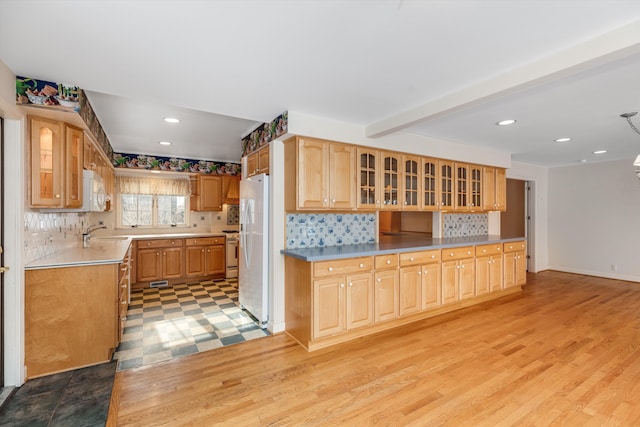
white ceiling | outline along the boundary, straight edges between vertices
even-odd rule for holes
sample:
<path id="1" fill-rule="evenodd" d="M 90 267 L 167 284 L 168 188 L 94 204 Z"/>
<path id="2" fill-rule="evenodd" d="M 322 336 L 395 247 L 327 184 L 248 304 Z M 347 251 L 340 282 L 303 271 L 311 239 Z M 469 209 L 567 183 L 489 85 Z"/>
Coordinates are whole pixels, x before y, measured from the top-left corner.
<path id="1" fill-rule="evenodd" d="M 239 139 L 258 123 L 268 121 L 287 110 L 355 124 L 368 136 L 407 132 L 513 152 L 512 160 L 543 166 L 551 166 L 634 157 L 640 152 L 640 135 L 634 134 L 619 114 L 640 109 L 640 1 L 520 1 L 410 1 L 406 0 L 200 1 L 106 1 L 0 0 L 0 60 L 18 75 L 75 84 L 85 89 L 115 151 L 238 161 Z M 499 127 L 494 124 L 505 117 L 519 120 L 513 127 Z M 174 114 L 183 120 L 179 125 L 167 125 L 160 119 Z M 552 141 L 565 135 L 574 139 L 563 145 Z M 172 140 L 169 150 L 156 144 L 157 140 Z M 595 156 L 593 150 L 608 149 L 608 154 Z"/>

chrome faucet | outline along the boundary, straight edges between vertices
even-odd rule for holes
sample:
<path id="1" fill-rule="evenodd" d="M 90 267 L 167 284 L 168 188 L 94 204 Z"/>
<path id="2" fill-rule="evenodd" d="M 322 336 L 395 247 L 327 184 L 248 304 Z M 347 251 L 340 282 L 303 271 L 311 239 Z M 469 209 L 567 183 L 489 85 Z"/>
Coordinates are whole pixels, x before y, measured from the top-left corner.
<path id="1" fill-rule="evenodd" d="M 86 230 L 82 235 L 83 243 L 83 247 L 86 248 L 90 246 L 90 243 L 91 233 L 99 229 L 105 229 L 108 227 L 105 225 L 91 225 L 93 226 L 88 226 Z"/>

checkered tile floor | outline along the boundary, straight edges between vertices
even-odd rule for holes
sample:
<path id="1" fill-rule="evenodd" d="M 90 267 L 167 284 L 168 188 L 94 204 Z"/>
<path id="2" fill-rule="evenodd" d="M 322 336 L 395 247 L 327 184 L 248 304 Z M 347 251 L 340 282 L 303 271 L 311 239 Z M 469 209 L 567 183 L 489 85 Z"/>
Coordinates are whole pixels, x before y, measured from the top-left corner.
<path id="1" fill-rule="evenodd" d="M 113 357 L 118 360 L 118 371 L 143 366 L 256 338 L 267 336 L 268 332 L 260 328 L 252 317 L 238 307 L 238 291 L 236 279 L 175 285 L 171 287 L 132 290 L 130 303 L 122 340 Z"/>

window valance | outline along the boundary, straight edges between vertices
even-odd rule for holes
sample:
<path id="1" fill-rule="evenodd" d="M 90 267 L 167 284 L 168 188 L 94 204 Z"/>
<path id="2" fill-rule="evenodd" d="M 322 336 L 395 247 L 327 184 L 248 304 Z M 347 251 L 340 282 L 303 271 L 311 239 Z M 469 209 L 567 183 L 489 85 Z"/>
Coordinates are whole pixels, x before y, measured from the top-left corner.
<path id="1" fill-rule="evenodd" d="M 133 194 L 156 195 L 190 195 L 190 182 L 188 178 L 160 178 L 129 176 L 124 175 L 122 176 L 116 176 L 115 185 L 116 183 L 116 191 L 120 194 Z"/>

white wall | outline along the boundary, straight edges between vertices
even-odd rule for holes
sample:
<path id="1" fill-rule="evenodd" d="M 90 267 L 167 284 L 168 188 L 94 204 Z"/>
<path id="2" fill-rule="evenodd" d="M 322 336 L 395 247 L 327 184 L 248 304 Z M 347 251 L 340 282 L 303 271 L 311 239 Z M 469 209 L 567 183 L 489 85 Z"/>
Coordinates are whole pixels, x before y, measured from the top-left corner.
<path id="1" fill-rule="evenodd" d="M 640 180 L 636 175 L 632 164 L 634 159 L 622 160 L 549 169 L 548 235 L 549 239 L 549 268 L 556 270 L 635 281 L 640 281 L 640 263 L 638 243 L 640 243 Z"/>

